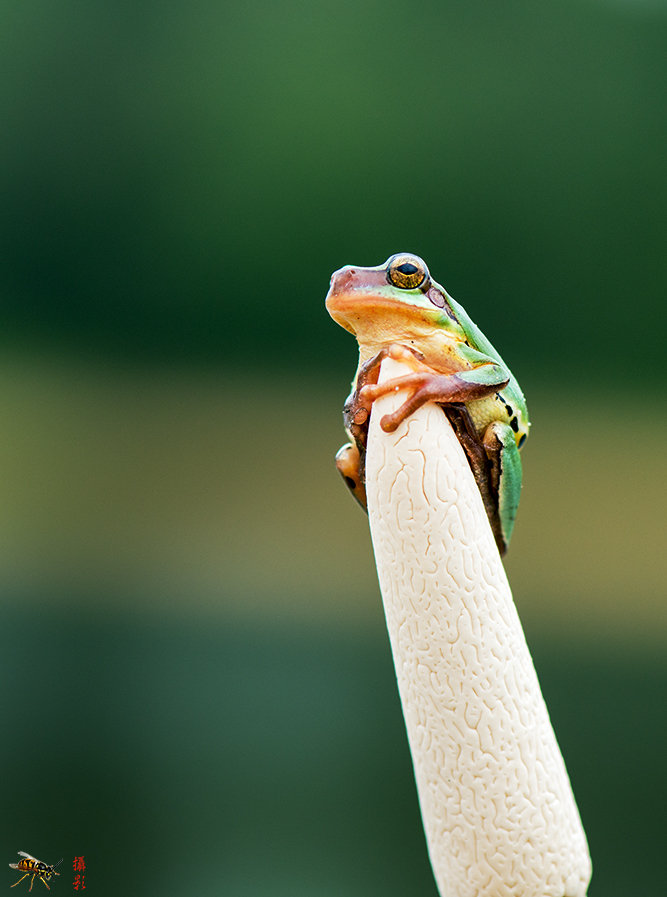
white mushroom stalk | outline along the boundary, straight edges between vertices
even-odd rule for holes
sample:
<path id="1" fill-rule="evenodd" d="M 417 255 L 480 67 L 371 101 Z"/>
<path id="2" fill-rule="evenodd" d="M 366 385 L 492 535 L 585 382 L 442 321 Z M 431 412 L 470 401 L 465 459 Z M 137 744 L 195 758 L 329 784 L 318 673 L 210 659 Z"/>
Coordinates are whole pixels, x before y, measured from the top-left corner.
<path id="1" fill-rule="evenodd" d="M 584 831 L 480 493 L 465 454 L 441 407 L 430 402 L 413 413 L 392 434 L 382 430 L 379 420 L 407 398 L 404 391 L 377 398 L 371 410 L 366 457 L 366 488 L 371 534 L 432 868 L 442 897 L 585 897 L 592 872 Z M 411 368 L 388 357 L 382 362 L 380 382 L 411 372 Z"/>

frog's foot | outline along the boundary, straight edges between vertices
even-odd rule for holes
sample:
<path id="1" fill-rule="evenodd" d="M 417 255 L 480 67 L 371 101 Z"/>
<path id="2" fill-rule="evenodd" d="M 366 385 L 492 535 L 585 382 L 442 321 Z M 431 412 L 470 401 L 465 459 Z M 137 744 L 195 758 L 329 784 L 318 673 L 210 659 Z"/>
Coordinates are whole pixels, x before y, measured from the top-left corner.
<path id="1" fill-rule="evenodd" d="M 363 465 L 359 450 L 355 444 L 347 443 L 340 449 L 336 455 L 336 466 L 338 470 L 352 494 L 362 507 L 366 510 L 367 505 L 365 488 L 362 475 Z"/>
<path id="2" fill-rule="evenodd" d="M 426 403 L 431 402 L 442 404 L 463 403 L 495 393 L 499 388 L 498 382 L 490 383 L 476 382 L 466 379 L 466 372 L 451 374 L 440 374 L 430 370 L 416 372 L 388 380 L 381 384 L 365 385 L 359 392 L 359 404 L 369 412 L 372 404 L 377 398 L 392 392 L 411 390 L 411 395 L 393 413 L 382 416 L 381 427 L 386 432 L 394 432 L 403 421 Z"/>
<path id="3" fill-rule="evenodd" d="M 346 427 L 353 437 L 359 442 L 361 433 L 368 421 L 372 401 L 365 401 L 361 399 L 361 393 L 364 387 L 377 385 L 381 364 L 384 359 L 389 357 L 415 368 L 422 367 L 421 363 L 423 356 L 420 352 L 400 344 L 392 344 L 383 348 L 373 357 L 360 366 L 356 380 L 356 389 L 349 398 L 344 408 L 344 419 Z"/>

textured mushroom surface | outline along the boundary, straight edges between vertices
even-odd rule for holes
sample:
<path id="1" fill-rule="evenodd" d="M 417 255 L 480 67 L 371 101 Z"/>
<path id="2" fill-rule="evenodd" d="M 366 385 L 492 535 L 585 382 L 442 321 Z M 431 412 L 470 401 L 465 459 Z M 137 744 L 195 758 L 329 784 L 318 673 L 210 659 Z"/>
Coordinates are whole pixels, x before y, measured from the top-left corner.
<path id="1" fill-rule="evenodd" d="M 407 394 L 395 393 L 376 400 L 371 415 L 366 463 L 366 484 L 372 540 L 431 862 L 442 897 L 584 897 L 592 871 L 586 840 L 568 778 L 481 497 L 463 451 L 441 408 L 431 403 L 409 417 L 393 434 L 381 430 L 380 417 L 398 407 Z M 389 358 L 382 365 L 381 380 L 410 371 Z"/>

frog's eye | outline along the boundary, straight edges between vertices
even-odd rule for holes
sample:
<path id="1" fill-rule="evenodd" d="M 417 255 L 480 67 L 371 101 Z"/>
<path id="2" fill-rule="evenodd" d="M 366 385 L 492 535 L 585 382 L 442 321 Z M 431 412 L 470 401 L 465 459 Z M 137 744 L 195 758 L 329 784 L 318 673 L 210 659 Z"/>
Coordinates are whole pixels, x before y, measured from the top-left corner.
<path id="1" fill-rule="evenodd" d="M 390 284 L 401 289 L 411 290 L 421 288 L 426 289 L 430 281 L 430 277 L 426 264 L 417 256 L 405 254 L 392 256 L 387 264 L 387 279 Z"/>

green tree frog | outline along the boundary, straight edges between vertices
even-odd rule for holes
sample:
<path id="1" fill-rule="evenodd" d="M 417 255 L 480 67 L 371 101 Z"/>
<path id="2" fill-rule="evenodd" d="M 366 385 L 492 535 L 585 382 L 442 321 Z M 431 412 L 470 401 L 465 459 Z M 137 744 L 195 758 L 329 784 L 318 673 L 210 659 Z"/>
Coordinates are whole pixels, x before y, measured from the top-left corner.
<path id="1" fill-rule="evenodd" d="M 362 507 L 366 506 L 364 479 L 366 439 L 370 409 L 375 399 L 393 390 L 408 390 L 409 396 L 394 413 L 382 417 L 381 426 L 387 433 L 396 429 L 402 421 L 428 401 L 441 405 L 462 445 L 479 488 L 500 553 L 505 552 L 510 540 L 520 495 L 522 472 L 519 450 L 527 437 L 530 425 L 524 396 L 517 382 L 497 351 L 464 310 L 431 276 L 425 262 L 417 256 L 404 253 L 393 255 L 381 266 L 365 268 L 349 265 L 333 273 L 325 306 L 334 320 L 357 337 L 360 353 L 359 365 L 343 412 L 345 425 L 352 442 L 343 446 L 336 456 L 336 466 Z M 379 366 L 387 355 L 408 364 L 414 372 L 378 385 Z"/>

